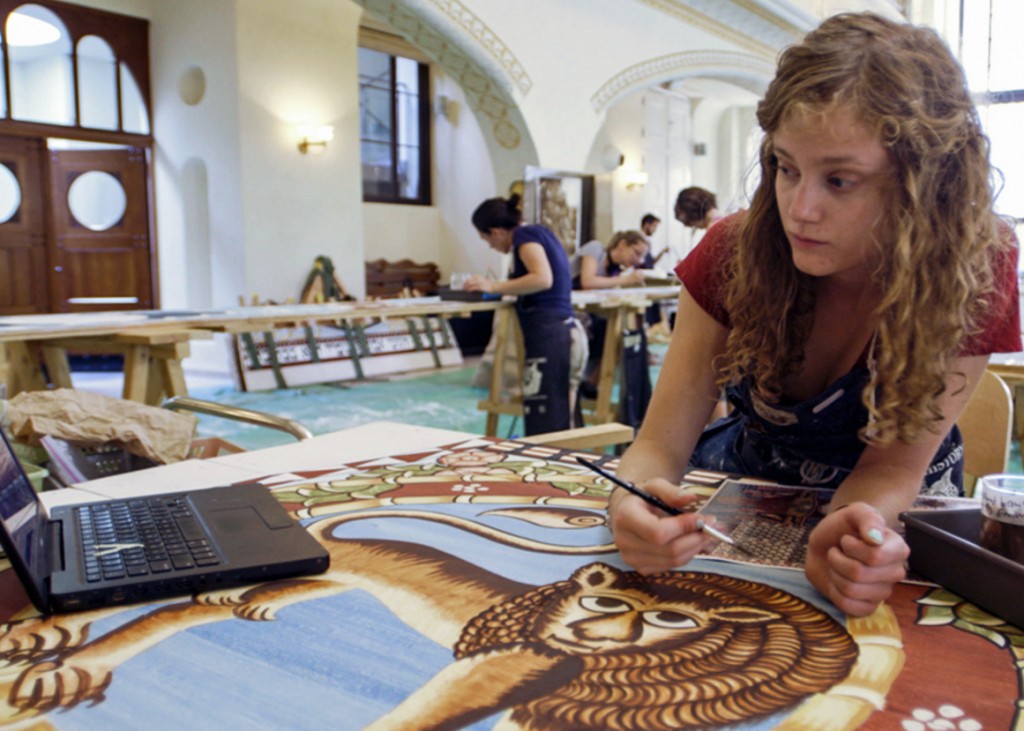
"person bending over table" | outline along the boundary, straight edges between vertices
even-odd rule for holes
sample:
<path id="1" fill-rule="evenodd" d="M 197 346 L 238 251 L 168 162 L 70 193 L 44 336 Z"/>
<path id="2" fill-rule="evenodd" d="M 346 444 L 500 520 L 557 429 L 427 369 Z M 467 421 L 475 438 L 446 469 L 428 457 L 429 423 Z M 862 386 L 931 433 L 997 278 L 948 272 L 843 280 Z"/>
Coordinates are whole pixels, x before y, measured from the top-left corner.
<path id="1" fill-rule="evenodd" d="M 756 112 L 765 135 L 760 150 L 761 180 L 748 210 L 718 222 L 677 269 L 684 287 L 679 300 L 680 326 L 675 329 L 647 416 L 636 439 L 622 458 L 618 473 L 679 508 L 693 501 L 676 487 L 689 468 L 707 468 L 836 489 L 829 511 L 810 535 L 804 573 L 820 593 L 849 615 L 868 615 L 904 576 L 908 548 L 893 526 L 919 493 L 962 494 L 962 442 L 954 424 L 984 371 L 989 353 L 1021 350 L 1016 271 L 1017 245 L 1011 230 L 994 215 L 988 147 L 958 64 L 933 30 L 891 22 L 871 14 L 843 14 L 831 17 L 780 56 L 777 72 Z M 670 517 L 621 489 L 609 499 L 609 523 L 624 560 L 645 574 L 686 564 L 710 540 L 696 529 L 694 513 Z M 702 431 L 723 386 L 735 411 Z"/>
<path id="2" fill-rule="evenodd" d="M 538 224 L 523 224 L 518 195 L 514 194 L 508 199 L 494 198 L 482 202 L 472 214 L 472 222 L 482 239 L 495 251 L 514 256 L 510 279 L 499 281 L 477 275 L 469 277 L 464 286 L 469 291 L 517 295 L 516 310 L 523 336 L 525 355 L 523 378 L 524 429 L 527 436 L 571 428 L 575 389 L 570 380 L 578 380 L 571 363 L 574 340 L 585 348 L 585 337 L 574 317 L 571 301 L 571 276 L 569 259 L 560 241 L 550 229 Z"/>
<path id="3" fill-rule="evenodd" d="M 631 230 L 615 232 L 606 245 L 597 239 L 582 245 L 576 255 L 573 282 L 574 289 L 601 289 L 625 286 L 639 286 L 644 284 L 645 279 L 641 267 L 649 250 L 648 241 L 640 231 Z"/>
<path id="4" fill-rule="evenodd" d="M 605 245 L 599 240 L 593 240 L 581 246 L 573 261 L 573 288 L 580 290 L 613 288 L 623 286 L 639 286 L 645 283 L 644 273 L 639 270 L 649 252 L 649 242 L 639 230 L 616 231 Z M 589 339 L 588 343 L 589 357 L 586 368 L 586 374 L 581 387 L 581 395 L 586 398 L 596 398 L 607 324 L 607 319 L 594 313 L 587 313 L 583 318 Z"/>

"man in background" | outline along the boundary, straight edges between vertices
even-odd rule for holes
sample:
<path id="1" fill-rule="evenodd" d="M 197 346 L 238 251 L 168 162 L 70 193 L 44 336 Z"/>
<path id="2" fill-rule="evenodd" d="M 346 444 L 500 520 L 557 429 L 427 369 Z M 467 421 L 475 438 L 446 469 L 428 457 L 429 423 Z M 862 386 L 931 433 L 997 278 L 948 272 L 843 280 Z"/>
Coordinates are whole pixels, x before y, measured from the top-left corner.
<path id="1" fill-rule="evenodd" d="M 648 244 L 648 252 L 642 265 L 644 269 L 652 269 L 668 250 L 667 246 L 662 249 L 656 257 L 654 253 L 652 237 L 656 231 L 661 221 L 662 220 L 652 213 L 647 213 L 642 217 L 640 229 Z"/>

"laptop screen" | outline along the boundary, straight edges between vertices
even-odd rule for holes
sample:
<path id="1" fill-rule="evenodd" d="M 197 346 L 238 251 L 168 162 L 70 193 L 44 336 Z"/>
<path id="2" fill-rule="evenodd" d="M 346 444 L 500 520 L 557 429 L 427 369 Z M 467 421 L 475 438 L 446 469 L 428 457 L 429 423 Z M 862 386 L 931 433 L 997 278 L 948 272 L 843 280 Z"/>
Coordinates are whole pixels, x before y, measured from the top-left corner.
<path id="1" fill-rule="evenodd" d="M 47 571 L 44 544 L 47 521 L 42 513 L 35 491 L 0 428 L 0 502 L 0 522 L 3 528 L 4 547 L 15 569 L 19 574 L 34 603 L 39 604 L 47 591 L 44 581 Z"/>

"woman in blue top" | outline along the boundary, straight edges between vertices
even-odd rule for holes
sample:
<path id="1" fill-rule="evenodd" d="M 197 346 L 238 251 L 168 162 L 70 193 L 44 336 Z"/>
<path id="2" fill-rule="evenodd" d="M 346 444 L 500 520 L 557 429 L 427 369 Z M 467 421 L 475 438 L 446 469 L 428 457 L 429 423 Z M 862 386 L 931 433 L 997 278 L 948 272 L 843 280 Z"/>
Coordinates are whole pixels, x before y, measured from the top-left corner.
<path id="1" fill-rule="evenodd" d="M 465 284 L 466 290 L 517 296 L 516 309 L 524 340 L 525 356 L 523 379 L 524 422 L 526 436 L 571 428 L 570 383 L 570 354 L 574 321 L 570 297 L 571 291 L 570 263 L 564 248 L 554 233 L 544 226 L 523 224 L 519 206 L 519 196 L 514 194 L 508 199 L 494 198 L 484 201 L 472 214 L 472 223 L 491 248 L 503 254 L 513 253 L 512 275 L 506 280 L 498 281 L 479 276 L 470 277 Z"/>

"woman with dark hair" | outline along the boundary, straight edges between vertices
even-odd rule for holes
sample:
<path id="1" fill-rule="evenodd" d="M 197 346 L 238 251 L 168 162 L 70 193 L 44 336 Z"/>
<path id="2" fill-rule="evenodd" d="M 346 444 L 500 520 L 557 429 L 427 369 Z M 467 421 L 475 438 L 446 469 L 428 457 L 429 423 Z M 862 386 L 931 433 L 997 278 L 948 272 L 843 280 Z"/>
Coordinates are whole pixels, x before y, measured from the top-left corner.
<path id="1" fill-rule="evenodd" d="M 517 296 L 516 309 L 523 336 L 525 353 L 523 380 L 524 425 L 526 436 L 571 428 L 572 405 L 570 381 L 571 369 L 570 356 L 574 329 L 578 327 L 571 306 L 571 276 L 569 259 L 559 239 L 545 226 L 523 224 L 517 194 L 508 198 L 491 198 L 479 205 L 472 215 L 472 223 L 491 248 L 503 254 L 512 253 L 512 272 L 508 279 L 499 281 L 480 276 L 471 276 L 464 285 L 466 290 Z"/>
<path id="2" fill-rule="evenodd" d="M 675 218 L 689 228 L 705 229 L 722 217 L 718 212 L 717 198 L 714 193 L 698 186 L 693 186 L 681 190 L 677 197 L 674 209 Z"/>
<path id="3" fill-rule="evenodd" d="M 991 353 L 1021 351 L 1015 236 L 994 214 L 988 146 L 959 65 L 934 31 L 864 14 L 833 16 L 780 56 L 777 72 L 756 112 L 764 137 L 760 152 L 761 179 L 749 209 L 715 225 L 676 270 L 684 286 L 679 302 L 679 317 L 650 408 L 639 435 L 622 459 L 619 473 L 679 508 L 689 501 L 676 487 L 689 467 L 701 467 L 835 489 L 827 514 L 811 531 L 804 570 L 810 582 L 842 611 L 855 616 L 870 613 L 905 575 L 906 544 L 894 527 L 918 494 L 961 494 L 963 445 L 955 423 L 981 377 Z M 671 517 L 618 489 L 611 497 L 609 521 L 624 559 L 642 572 L 664 571 L 686 563 L 707 543 L 692 514 Z M 729 416 L 702 430 L 723 387 L 734 409 Z"/>

